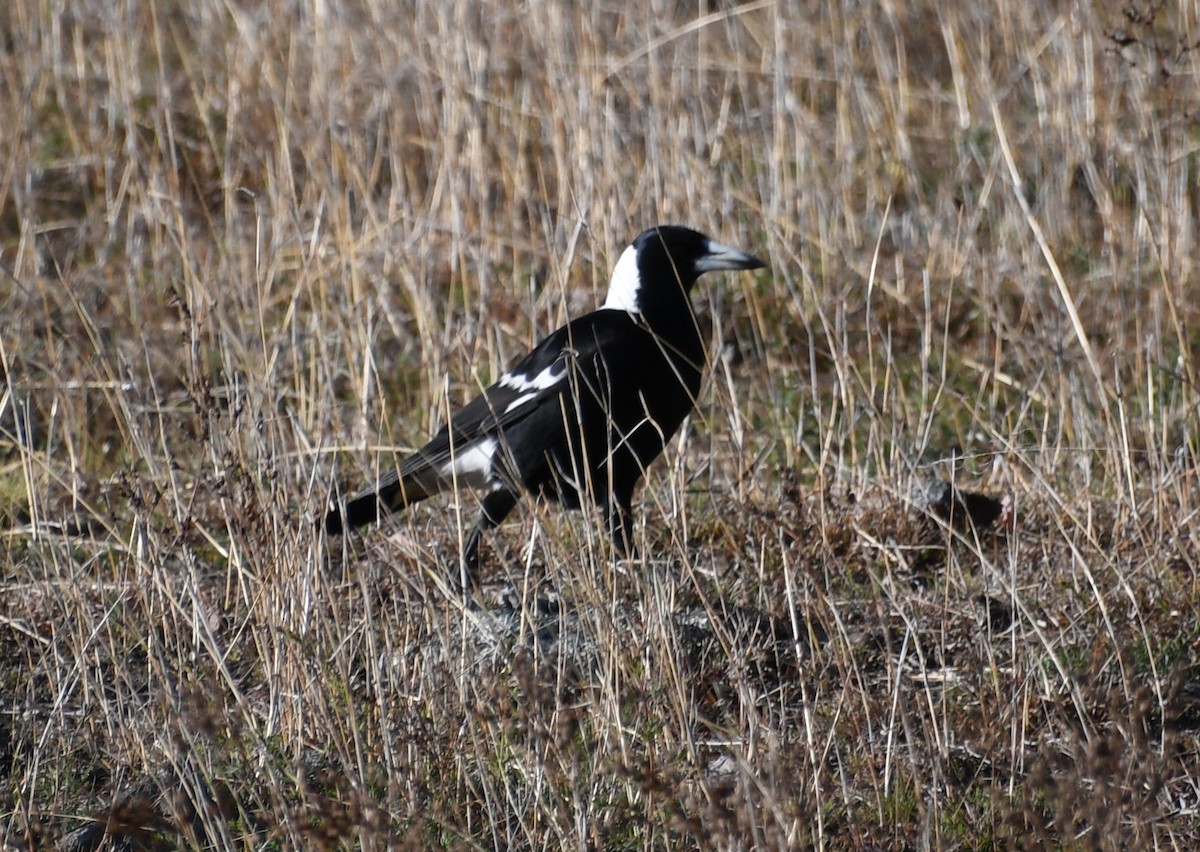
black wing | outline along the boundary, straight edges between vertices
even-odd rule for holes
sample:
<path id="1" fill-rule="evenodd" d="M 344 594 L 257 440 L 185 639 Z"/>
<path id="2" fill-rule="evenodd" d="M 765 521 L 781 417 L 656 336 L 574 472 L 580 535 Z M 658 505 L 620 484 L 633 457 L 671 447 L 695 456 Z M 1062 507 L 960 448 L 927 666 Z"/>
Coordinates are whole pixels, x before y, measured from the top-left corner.
<path id="1" fill-rule="evenodd" d="M 567 324 L 544 339 L 500 379 L 454 414 L 449 425 L 442 428 L 429 443 L 402 462 L 399 468 L 381 477 L 374 490 L 382 490 L 404 479 L 415 478 L 430 471 L 440 469 L 453 455 L 463 452 L 473 441 L 493 435 L 552 404 L 558 418 L 560 397 L 570 392 L 572 371 L 587 370 L 598 361 L 593 356 L 601 350 L 619 344 L 621 334 L 637 328 L 636 323 L 624 312 L 606 310 L 594 312 Z"/>
<path id="2" fill-rule="evenodd" d="M 336 509 L 328 514 L 325 527 L 331 534 L 375 520 L 381 503 L 395 512 L 438 491 L 442 471 L 451 458 L 469 450 L 473 442 L 528 425 L 534 440 L 546 442 L 545 448 L 523 447 L 525 458 L 535 457 L 559 443 L 562 436 L 553 433 L 563 425 L 563 397 L 575 392 L 605 398 L 609 370 L 636 375 L 651 358 L 661 357 L 661 349 L 628 313 L 603 309 L 573 321 L 548 336 L 490 387 L 453 415 L 450 424 L 442 428 L 432 440 L 346 504 L 344 515 Z M 517 469 L 508 473 L 522 476 Z"/>

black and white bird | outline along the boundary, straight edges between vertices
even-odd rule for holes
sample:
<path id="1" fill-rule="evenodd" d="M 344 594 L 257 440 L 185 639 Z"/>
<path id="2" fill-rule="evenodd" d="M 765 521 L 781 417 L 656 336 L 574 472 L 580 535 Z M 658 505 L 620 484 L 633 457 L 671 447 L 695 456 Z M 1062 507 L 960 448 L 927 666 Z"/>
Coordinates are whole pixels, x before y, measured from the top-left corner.
<path id="1" fill-rule="evenodd" d="M 616 551 L 627 554 L 632 542 L 632 496 L 650 465 L 695 406 L 705 363 L 705 347 L 689 295 L 699 276 L 708 271 L 764 268 L 761 260 L 681 226 L 657 226 L 641 233 L 618 259 L 603 308 L 571 321 L 547 337 L 494 384 L 452 416 L 450 424 L 371 488 L 328 514 L 324 525 L 329 535 L 376 521 L 382 510 L 397 512 L 442 491 L 466 486 L 484 491 L 480 514 L 464 544 L 463 571 L 475 567 L 481 535 L 501 523 L 515 506 L 522 490 L 576 509 L 589 500 L 605 511 Z"/>

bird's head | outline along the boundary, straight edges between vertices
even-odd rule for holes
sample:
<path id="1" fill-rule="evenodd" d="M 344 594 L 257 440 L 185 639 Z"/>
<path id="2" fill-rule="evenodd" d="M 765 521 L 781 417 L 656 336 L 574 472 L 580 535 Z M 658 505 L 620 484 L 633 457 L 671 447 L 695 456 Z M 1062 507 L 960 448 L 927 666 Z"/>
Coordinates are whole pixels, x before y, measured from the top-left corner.
<path id="1" fill-rule="evenodd" d="M 651 314 L 663 309 L 672 310 L 686 302 L 692 287 L 700 275 L 708 271 L 757 269 L 766 266 L 763 262 L 748 254 L 717 242 L 698 232 L 681 226 L 661 225 L 642 232 L 622 254 L 613 272 L 604 308 L 622 310 L 635 314 Z"/>

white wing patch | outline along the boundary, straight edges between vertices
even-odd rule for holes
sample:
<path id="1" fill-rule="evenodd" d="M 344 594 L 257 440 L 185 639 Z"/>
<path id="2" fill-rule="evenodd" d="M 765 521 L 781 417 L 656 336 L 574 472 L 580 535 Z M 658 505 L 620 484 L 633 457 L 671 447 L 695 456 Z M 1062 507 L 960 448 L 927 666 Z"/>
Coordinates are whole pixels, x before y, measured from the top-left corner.
<path id="1" fill-rule="evenodd" d="M 439 468 L 439 477 L 450 482 L 456 487 L 484 488 L 492 481 L 493 461 L 498 445 L 497 438 L 487 438 L 466 447 Z"/>
<path id="2" fill-rule="evenodd" d="M 538 396 L 537 392 L 530 392 L 521 395 L 512 401 L 506 408 L 504 414 L 510 413 Z"/>
<path id="3" fill-rule="evenodd" d="M 632 246 L 625 249 L 613 271 L 606 300 L 603 309 L 623 310 L 629 313 L 639 313 L 639 296 L 641 285 L 636 248 Z"/>
<path id="4" fill-rule="evenodd" d="M 543 390 L 551 388 L 561 380 L 565 372 L 566 366 L 561 359 L 556 361 L 549 366 L 533 376 L 515 373 L 507 373 L 500 378 L 499 385 L 522 393 L 526 392 Z M 511 404 L 507 410 L 512 409 Z"/>

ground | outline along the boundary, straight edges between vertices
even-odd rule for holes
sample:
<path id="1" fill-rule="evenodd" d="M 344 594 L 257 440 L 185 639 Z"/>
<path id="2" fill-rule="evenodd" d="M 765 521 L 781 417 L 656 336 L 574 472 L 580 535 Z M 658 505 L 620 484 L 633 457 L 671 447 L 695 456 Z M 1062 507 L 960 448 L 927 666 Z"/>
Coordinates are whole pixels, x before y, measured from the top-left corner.
<path id="1" fill-rule="evenodd" d="M 1200 843 L 1200 310 L 1193 273 L 1200 188 L 1199 11 L 1193 3 L 690 3 L 256 2 L 131 3 L 10 0 L 0 8 L 0 845 L 11 849 L 308 848 L 1191 848 Z M 327 540 L 319 523 L 332 492 L 369 482 L 552 328 L 602 302 L 609 271 L 632 236 L 658 221 L 687 224 L 764 258 L 766 271 L 705 276 L 696 298 L 711 341 L 712 371 L 695 414 L 650 473 L 638 499 L 637 558 L 614 561 L 594 516 L 528 502 L 484 543 L 480 590 L 465 600 L 447 585 L 476 498 L 437 499 L 360 534 Z"/>

